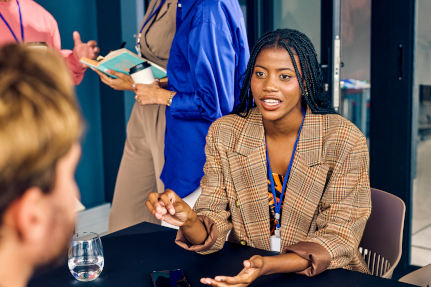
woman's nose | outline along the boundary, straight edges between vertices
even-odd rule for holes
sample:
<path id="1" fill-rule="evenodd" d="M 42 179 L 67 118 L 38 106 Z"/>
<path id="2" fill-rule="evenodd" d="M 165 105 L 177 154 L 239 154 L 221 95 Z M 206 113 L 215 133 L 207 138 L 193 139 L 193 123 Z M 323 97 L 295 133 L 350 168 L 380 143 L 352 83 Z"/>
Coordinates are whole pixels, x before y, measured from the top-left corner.
<path id="1" fill-rule="evenodd" d="M 267 78 L 265 82 L 264 87 L 263 86 L 264 91 L 269 92 L 277 92 L 278 90 L 277 84 L 276 83 L 276 79 L 275 81 L 274 77 L 271 76 Z"/>

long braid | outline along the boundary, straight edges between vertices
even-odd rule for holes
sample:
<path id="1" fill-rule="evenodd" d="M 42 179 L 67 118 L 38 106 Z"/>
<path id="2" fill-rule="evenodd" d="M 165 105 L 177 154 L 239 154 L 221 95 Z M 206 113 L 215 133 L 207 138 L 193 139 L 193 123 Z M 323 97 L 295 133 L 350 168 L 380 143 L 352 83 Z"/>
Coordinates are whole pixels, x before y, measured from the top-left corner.
<path id="1" fill-rule="evenodd" d="M 313 46 L 309 38 L 304 34 L 296 30 L 288 29 L 278 29 L 278 30 L 264 34 L 258 41 L 253 48 L 248 65 L 243 77 L 239 104 L 235 107 L 233 112 L 241 116 L 247 116 L 249 112 L 255 105 L 252 93 L 250 89 L 251 81 L 257 56 L 264 48 L 273 47 L 285 48 L 291 58 L 301 91 L 305 103 L 309 106 L 313 113 L 321 114 L 336 113 L 332 107 L 328 93 L 324 89 L 323 75 L 319 64 L 317 60 L 317 55 Z M 301 74 L 294 58 L 295 53 L 298 56 Z"/>
<path id="2" fill-rule="evenodd" d="M 245 113 L 245 116 L 247 116 L 250 109 L 255 106 L 253 97 L 250 90 L 250 85 L 256 59 L 260 51 L 265 47 L 273 44 L 276 40 L 276 35 L 270 32 L 269 33 L 264 34 L 255 45 L 251 53 L 247 68 L 244 74 L 240 94 L 240 101 L 238 105 L 234 108 L 233 113 L 241 115 L 239 114 Z"/>
<path id="3" fill-rule="evenodd" d="M 298 79 L 303 79 L 306 83 L 307 90 L 305 100 L 314 113 L 333 113 L 335 112 L 331 106 L 327 93 L 324 90 L 323 78 L 320 67 L 317 60 L 317 55 L 311 42 L 304 34 L 294 30 L 288 30 L 289 35 L 290 34 L 298 37 L 286 37 L 292 40 L 288 42 L 288 45 L 292 46 L 297 53 L 303 74 L 303 77 L 299 77 L 298 71 L 296 71 Z M 295 62 L 292 57 L 293 64 Z M 304 94 L 304 90 L 302 90 L 303 96 Z"/>

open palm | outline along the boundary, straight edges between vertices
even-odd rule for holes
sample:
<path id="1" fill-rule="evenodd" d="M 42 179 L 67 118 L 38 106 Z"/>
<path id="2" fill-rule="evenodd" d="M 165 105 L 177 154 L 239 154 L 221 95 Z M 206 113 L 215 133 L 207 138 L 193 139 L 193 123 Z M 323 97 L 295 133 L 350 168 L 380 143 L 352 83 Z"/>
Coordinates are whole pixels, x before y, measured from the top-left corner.
<path id="1" fill-rule="evenodd" d="M 217 276 L 213 279 L 209 278 L 202 278 L 200 283 L 206 284 L 211 286 L 224 287 L 242 287 L 247 286 L 255 280 L 262 275 L 262 271 L 264 263 L 263 256 L 256 255 L 247 260 L 244 261 L 244 268 L 235 276 L 229 277 L 231 276 Z"/>

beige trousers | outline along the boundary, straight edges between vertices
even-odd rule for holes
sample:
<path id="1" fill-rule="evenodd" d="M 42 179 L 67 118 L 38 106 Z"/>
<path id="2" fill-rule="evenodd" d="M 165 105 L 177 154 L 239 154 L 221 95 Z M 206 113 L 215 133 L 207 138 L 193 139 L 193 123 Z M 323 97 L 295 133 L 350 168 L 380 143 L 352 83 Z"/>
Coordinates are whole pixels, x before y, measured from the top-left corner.
<path id="1" fill-rule="evenodd" d="M 135 102 L 127 127 L 127 137 L 121 162 L 118 173 L 117 178 L 109 221 L 109 232 L 113 232 L 144 221 L 160 224 L 160 221 L 155 218 L 148 210 L 145 205 L 148 194 L 156 191 L 160 193 L 164 191 L 163 182 L 159 179 L 164 163 L 165 109 L 165 105 L 151 105 L 141 106 Z"/>

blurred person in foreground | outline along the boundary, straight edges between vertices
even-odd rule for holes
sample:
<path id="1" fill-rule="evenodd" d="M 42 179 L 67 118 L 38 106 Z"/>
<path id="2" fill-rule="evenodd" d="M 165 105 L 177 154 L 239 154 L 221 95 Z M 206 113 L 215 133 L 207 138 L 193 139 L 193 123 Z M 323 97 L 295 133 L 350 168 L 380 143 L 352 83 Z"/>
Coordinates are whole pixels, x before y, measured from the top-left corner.
<path id="1" fill-rule="evenodd" d="M 74 230 L 75 216 L 75 206 L 71 204 L 78 195 L 78 188 L 75 181 L 74 174 L 81 150 L 79 141 L 82 128 L 82 121 L 75 96 L 69 71 L 60 55 L 48 49 L 39 50 L 14 44 L 9 44 L 0 49 L 0 126 L 0 281 L 2 287 L 13 286 L 25 286 L 35 269 L 55 262 L 65 254 Z"/>

